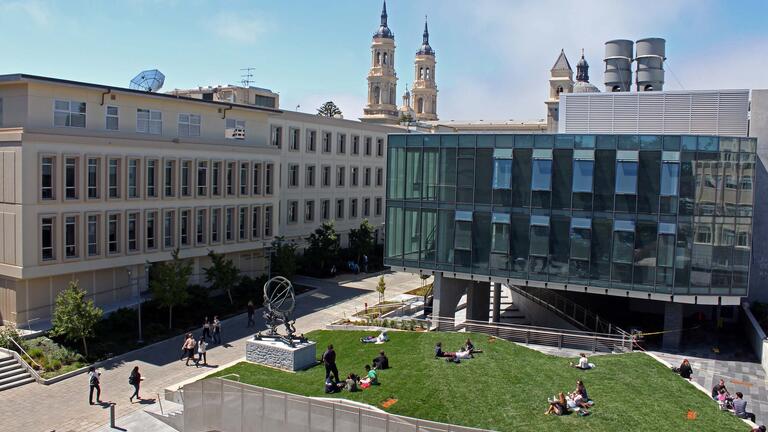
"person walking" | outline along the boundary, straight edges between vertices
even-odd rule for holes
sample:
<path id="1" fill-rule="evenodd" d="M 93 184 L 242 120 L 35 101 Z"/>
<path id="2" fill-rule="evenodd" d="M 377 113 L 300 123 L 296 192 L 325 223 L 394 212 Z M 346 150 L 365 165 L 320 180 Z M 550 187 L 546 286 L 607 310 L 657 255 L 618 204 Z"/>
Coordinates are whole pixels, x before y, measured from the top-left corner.
<path id="1" fill-rule="evenodd" d="M 132 394 L 129 399 L 132 404 L 134 396 L 139 402 L 142 398 L 139 396 L 140 384 L 143 379 L 139 371 L 139 367 L 135 366 L 132 371 L 129 377 L 129 384 L 133 386 L 134 390 L 133 394 Z"/>
<path id="2" fill-rule="evenodd" d="M 185 344 L 185 348 L 187 355 L 186 366 L 189 366 L 189 361 L 192 360 L 197 366 L 197 361 L 194 356 L 195 354 L 196 342 L 190 333 L 190 337 L 186 340 Z M 201 340 L 205 340 L 205 336 L 201 336 Z"/>
<path id="3" fill-rule="evenodd" d="M 211 337 L 211 325 L 207 316 L 204 318 L 204 322 L 202 328 L 202 337 L 207 339 Z"/>
<path id="4" fill-rule="evenodd" d="M 213 323 L 212 322 L 213 332 L 213 339 L 214 343 L 221 344 L 221 322 L 218 318 L 218 316 L 214 316 Z"/>
<path id="5" fill-rule="evenodd" d="M 100 395 L 100 374 L 92 365 L 89 369 L 89 375 L 88 373 L 90 391 L 89 392 L 89 404 L 94 406 L 93 397 L 94 389 L 96 392 L 97 403 L 101 404 Z"/>
<path id="6" fill-rule="evenodd" d="M 327 350 L 323 353 L 322 357 L 322 361 L 325 367 L 325 375 L 326 381 L 330 375 L 333 375 L 335 382 L 338 383 L 340 382 L 339 375 L 336 363 L 336 354 L 334 350 L 332 343 L 331 345 L 328 345 Z"/>
<path id="7" fill-rule="evenodd" d="M 182 348 L 182 353 L 180 359 L 181 360 L 183 360 L 188 357 L 188 350 L 187 345 L 188 347 L 188 340 L 191 338 L 192 334 L 188 332 L 185 336 L 185 338 L 181 348 Z"/>
<path id="8" fill-rule="evenodd" d="M 255 312 L 255 307 L 252 301 L 249 301 L 247 305 L 247 314 L 248 316 L 247 327 L 255 326 L 255 322 L 254 318 Z"/>
<path id="9" fill-rule="evenodd" d="M 197 368 L 202 360 L 204 366 L 207 366 L 207 347 L 208 343 L 206 341 L 204 337 L 201 337 L 197 344 L 198 358 L 196 362 L 196 366 Z"/>

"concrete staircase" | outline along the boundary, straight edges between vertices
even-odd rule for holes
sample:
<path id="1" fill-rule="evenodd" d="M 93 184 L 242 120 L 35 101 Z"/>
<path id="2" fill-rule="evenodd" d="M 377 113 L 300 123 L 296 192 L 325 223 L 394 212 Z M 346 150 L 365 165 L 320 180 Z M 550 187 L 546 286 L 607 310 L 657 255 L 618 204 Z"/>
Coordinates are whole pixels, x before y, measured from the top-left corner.
<path id="1" fill-rule="evenodd" d="M 0 391 L 9 389 L 33 382 L 34 382 L 34 378 L 30 374 L 22 365 L 18 363 L 14 357 L 6 355 L 0 354 Z"/>
<path id="2" fill-rule="evenodd" d="M 157 410 L 146 410 L 145 412 L 151 416 L 177 431 L 184 431 L 184 426 L 183 405 L 171 402 L 166 399 L 163 399 L 162 404 L 166 409 L 164 413 L 157 412 Z"/>
<path id="3" fill-rule="evenodd" d="M 496 283 L 491 285 L 490 294 L 491 298 L 489 316 L 493 317 L 493 299 L 495 295 L 495 290 L 499 289 L 501 290 L 500 297 L 500 312 L 499 322 L 502 323 L 520 325 L 530 325 L 531 323 L 513 302 L 509 288 L 503 288 L 501 284 Z"/>

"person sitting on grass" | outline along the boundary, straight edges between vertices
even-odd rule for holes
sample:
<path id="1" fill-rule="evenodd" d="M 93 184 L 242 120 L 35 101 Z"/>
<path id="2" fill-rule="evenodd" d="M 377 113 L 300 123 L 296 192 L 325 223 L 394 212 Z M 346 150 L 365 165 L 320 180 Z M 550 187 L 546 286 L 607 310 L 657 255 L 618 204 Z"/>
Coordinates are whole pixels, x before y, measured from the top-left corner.
<path id="1" fill-rule="evenodd" d="M 467 359 L 473 358 L 472 351 L 468 349 L 464 349 L 464 350 L 457 351 L 454 356 L 454 358 L 458 360 Z"/>
<path id="2" fill-rule="evenodd" d="M 354 392 L 358 391 L 357 384 L 359 380 L 359 377 L 353 373 L 349 373 L 345 381 L 345 389 L 350 392 Z"/>
<path id="3" fill-rule="evenodd" d="M 324 390 L 326 394 L 330 394 L 335 393 L 339 391 L 339 387 L 333 382 L 332 377 L 328 376 L 325 381 L 325 390 Z"/>
<path id="4" fill-rule="evenodd" d="M 375 369 L 371 369 L 370 365 L 365 365 L 366 377 L 361 379 L 360 382 L 362 388 L 367 388 L 373 385 L 379 385 L 378 379 L 378 375 Z"/>
<path id="5" fill-rule="evenodd" d="M 451 352 L 444 352 L 442 349 L 442 343 L 438 341 L 434 349 L 435 353 L 435 358 L 453 358 L 455 357 L 455 353 Z"/>
<path id="6" fill-rule="evenodd" d="M 380 352 L 378 357 L 374 358 L 372 362 L 374 369 L 380 370 L 389 368 L 389 364 L 387 356 L 386 356 L 384 350 L 380 351 Z"/>
<path id="7" fill-rule="evenodd" d="M 589 399 L 587 391 L 582 380 L 577 380 L 577 386 L 575 392 L 581 395 L 584 401 L 589 401 Z"/>
<path id="8" fill-rule="evenodd" d="M 756 419 L 754 413 L 750 413 L 746 411 L 747 402 L 743 398 L 743 394 L 740 392 L 736 392 L 736 397 L 733 401 L 733 405 L 734 413 L 737 417 L 744 419 L 748 419 L 754 423 Z"/>
<path id="9" fill-rule="evenodd" d="M 389 341 L 388 335 L 386 330 L 382 330 L 378 336 L 367 336 L 363 337 L 360 339 L 362 343 L 369 343 L 382 344 L 388 341 Z"/>
<path id="10" fill-rule="evenodd" d="M 544 415 L 554 414 L 559 416 L 563 415 L 568 412 L 567 402 L 564 393 L 560 392 L 555 399 L 548 400 L 549 406 Z"/>
<path id="11" fill-rule="evenodd" d="M 589 415 L 589 411 L 586 409 L 593 405 L 585 401 L 579 393 L 575 392 L 569 394 L 566 400 L 567 406 L 568 409 L 577 411 L 580 416 Z"/>
<path id="12" fill-rule="evenodd" d="M 727 391 L 724 388 L 719 390 L 718 395 L 716 399 L 719 405 L 721 410 L 728 410 L 733 408 L 733 399 Z"/>
<path id="13" fill-rule="evenodd" d="M 594 368 L 596 366 L 592 363 L 589 363 L 588 359 L 585 353 L 581 353 L 580 356 L 578 363 L 574 365 L 573 361 L 570 364 L 571 367 L 574 367 L 579 369 L 586 370 Z"/>
<path id="14" fill-rule="evenodd" d="M 712 388 L 711 395 L 712 399 L 717 400 L 721 389 L 726 391 L 726 393 L 729 393 L 726 387 L 723 379 L 720 379 L 718 383 Z"/>
<path id="15" fill-rule="evenodd" d="M 475 347 L 469 338 L 468 338 L 465 343 L 464 350 L 469 352 L 473 354 L 476 353 L 481 353 L 484 351 L 475 348 Z"/>
<path id="16" fill-rule="evenodd" d="M 673 368 L 673 371 L 677 373 L 682 377 L 686 379 L 691 380 L 692 374 L 692 369 L 688 359 L 684 359 L 681 364 L 679 368 Z"/>

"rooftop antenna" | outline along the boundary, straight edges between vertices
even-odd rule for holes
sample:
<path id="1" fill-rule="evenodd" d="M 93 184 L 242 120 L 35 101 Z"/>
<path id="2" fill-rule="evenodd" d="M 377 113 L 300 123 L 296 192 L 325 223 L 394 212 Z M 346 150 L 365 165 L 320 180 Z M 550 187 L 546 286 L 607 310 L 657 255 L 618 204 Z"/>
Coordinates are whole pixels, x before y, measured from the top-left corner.
<path id="1" fill-rule="evenodd" d="M 149 92 L 156 92 L 163 86 L 165 77 L 160 71 L 156 69 L 144 70 L 137 75 L 130 81 L 129 88 L 136 90 L 141 90 Z"/>
<path id="2" fill-rule="evenodd" d="M 252 80 L 253 76 L 253 71 L 256 69 L 252 67 L 248 67 L 246 68 L 242 68 L 240 69 L 242 73 L 241 76 L 241 83 L 242 83 L 244 87 L 250 87 L 250 84 L 254 81 Z"/>

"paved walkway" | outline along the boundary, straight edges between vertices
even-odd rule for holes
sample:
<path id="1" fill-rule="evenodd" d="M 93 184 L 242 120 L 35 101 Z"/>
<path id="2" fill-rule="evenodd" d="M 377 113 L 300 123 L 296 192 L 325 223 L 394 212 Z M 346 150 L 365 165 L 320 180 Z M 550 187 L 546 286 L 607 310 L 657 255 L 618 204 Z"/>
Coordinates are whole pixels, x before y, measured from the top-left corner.
<path id="1" fill-rule="evenodd" d="M 89 406 L 87 374 L 83 374 L 49 386 L 31 384 L 0 393 L 0 431 L 48 432 L 91 431 L 109 423 L 108 402 L 115 402 L 119 427 L 121 418 L 145 407 L 151 402 L 130 404 L 128 400 L 132 390 L 127 381 L 132 368 L 138 365 L 144 378 L 141 395 L 146 398 L 162 396 L 164 388 L 204 373 L 204 368 L 187 367 L 179 360 L 182 335 L 117 357 L 109 361 L 100 370 L 102 374 L 102 406 Z M 303 333 L 320 328 L 337 318 L 350 315 L 363 308 L 364 303 L 375 304 L 379 295 L 375 291 L 379 274 L 354 276 L 344 275 L 328 280 L 294 277 L 295 283 L 317 287 L 299 298 L 297 305 L 297 331 Z M 207 358 L 212 368 L 244 358 L 246 340 L 256 331 L 245 327 L 247 320 L 244 314 L 225 320 L 222 324 L 222 345 L 209 348 Z M 405 273 L 386 273 L 387 296 L 391 297 L 422 285 L 419 277 Z M 257 318 L 261 323 L 261 312 L 257 311 Z"/>

